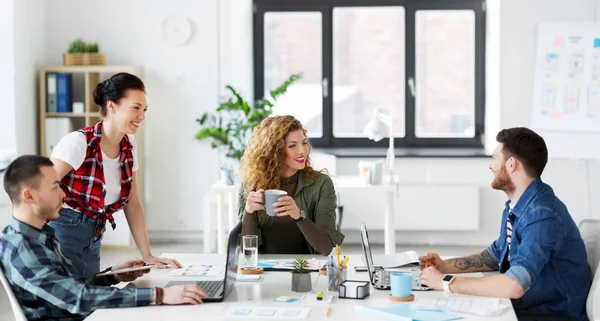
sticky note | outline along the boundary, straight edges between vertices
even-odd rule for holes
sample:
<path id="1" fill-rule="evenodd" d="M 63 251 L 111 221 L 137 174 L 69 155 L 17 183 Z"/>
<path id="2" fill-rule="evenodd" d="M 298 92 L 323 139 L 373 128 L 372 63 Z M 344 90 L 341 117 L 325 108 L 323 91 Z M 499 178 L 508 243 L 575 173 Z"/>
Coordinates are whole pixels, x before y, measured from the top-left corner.
<path id="1" fill-rule="evenodd" d="M 554 47 L 559 48 L 563 47 L 564 43 L 564 38 L 562 37 L 556 37 L 554 40 Z"/>
<path id="2" fill-rule="evenodd" d="M 273 301 L 278 302 L 285 302 L 290 303 L 294 302 L 299 300 L 296 298 L 285 296 L 279 296 Z"/>
<path id="3" fill-rule="evenodd" d="M 594 41 L 594 48 L 600 48 L 600 38 L 595 38 Z"/>
<path id="4" fill-rule="evenodd" d="M 242 316 L 249 315 L 251 311 L 252 310 L 247 309 L 239 309 L 234 311 L 234 315 L 238 316 Z"/>

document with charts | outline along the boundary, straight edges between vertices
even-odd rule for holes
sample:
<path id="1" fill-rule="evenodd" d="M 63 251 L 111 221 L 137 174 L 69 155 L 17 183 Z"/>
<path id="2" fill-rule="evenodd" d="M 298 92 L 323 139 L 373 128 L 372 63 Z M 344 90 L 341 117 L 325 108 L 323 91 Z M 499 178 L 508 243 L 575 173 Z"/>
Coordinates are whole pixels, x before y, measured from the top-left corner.
<path id="1" fill-rule="evenodd" d="M 190 264 L 182 267 L 182 268 L 174 270 L 169 273 L 169 276 L 219 276 L 224 268 L 221 265 L 217 266 L 210 264 Z"/>
<path id="2" fill-rule="evenodd" d="M 413 302 L 413 306 L 422 308 L 441 309 L 448 311 L 464 313 L 482 316 L 494 316 L 502 313 L 510 306 L 501 304 L 499 298 L 475 298 L 464 296 L 454 296 L 456 297 L 444 298 L 419 298 Z"/>
<path id="3" fill-rule="evenodd" d="M 307 308 L 292 306 L 282 307 L 260 306 L 239 306 L 226 309 L 223 314 L 223 318 L 228 319 L 239 319 L 278 320 L 307 319 L 311 309 Z"/>

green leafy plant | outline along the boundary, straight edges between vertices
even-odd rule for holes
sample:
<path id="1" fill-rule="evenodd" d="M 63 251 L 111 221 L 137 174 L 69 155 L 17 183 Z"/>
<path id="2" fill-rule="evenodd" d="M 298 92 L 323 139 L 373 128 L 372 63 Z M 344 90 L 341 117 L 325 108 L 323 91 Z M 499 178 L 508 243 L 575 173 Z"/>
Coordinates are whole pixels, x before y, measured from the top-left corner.
<path id="1" fill-rule="evenodd" d="M 200 126 L 200 130 L 196 133 L 195 138 L 201 141 L 209 139 L 212 148 L 222 150 L 227 158 L 240 160 L 247 146 L 247 139 L 252 130 L 261 123 L 262 120 L 270 116 L 273 108 L 278 98 L 285 93 L 291 84 L 302 78 L 302 74 L 293 74 L 278 87 L 270 91 L 270 97 L 260 99 L 256 101 L 253 107 L 231 86 L 226 86 L 226 88 L 232 95 L 216 107 L 216 115 L 205 113 L 197 120 Z"/>
<path id="2" fill-rule="evenodd" d="M 296 273 L 301 274 L 308 273 L 312 272 L 310 270 L 306 268 L 308 264 L 308 261 L 304 258 L 297 256 L 296 256 L 293 262 L 294 270 L 293 268 L 292 273 Z"/>
<path id="3" fill-rule="evenodd" d="M 86 52 L 91 53 L 98 53 L 99 51 L 99 47 L 97 43 L 87 43 L 86 46 Z"/>
<path id="4" fill-rule="evenodd" d="M 77 40 L 72 41 L 69 45 L 68 53 L 95 53 L 99 52 L 99 47 L 97 43 L 87 43 L 80 39 L 75 39 Z"/>
<path id="5" fill-rule="evenodd" d="M 68 51 L 70 53 L 85 53 L 86 51 L 86 44 L 83 40 L 79 39 L 77 39 L 70 43 Z"/>

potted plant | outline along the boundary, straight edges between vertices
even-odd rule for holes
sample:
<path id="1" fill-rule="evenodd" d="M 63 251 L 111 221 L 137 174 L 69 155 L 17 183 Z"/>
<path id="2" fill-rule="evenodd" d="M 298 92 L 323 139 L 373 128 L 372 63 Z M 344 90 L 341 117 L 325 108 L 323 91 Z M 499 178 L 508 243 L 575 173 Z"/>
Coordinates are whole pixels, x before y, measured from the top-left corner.
<path id="1" fill-rule="evenodd" d="M 310 292 L 312 289 L 312 283 L 310 271 L 311 270 L 305 269 L 308 264 L 307 259 L 297 256 L 293 262 L 294 268 L 292 271 L 292 281 L 291 290 L 295 292 Z"/>
<path id="2" fill-rule="evenodd" d="M 80 39 L 76 39 L 69 44 L 68 53 L 63 54 L 63 65 L 105 65 L 105 56 L 99 52 L 99 47 L 97 43 L 87 43 Z"/>
<path id="3" fill-rule="evenodd" d="M 261 123 L 261 121 L 271 115 L 274 106 L 278 98 L 286 92 L 289 86 L 301 78 L 302 74 L 293 74 L 275 89 L 271 90 L 268 97 L 257 100 L 253 106 L 246 100 L 231 85 L 225 86 L 231 95 L 228 98 L 220 103 L 216 109 L 216 114 L 208 113 L 204 113 L 197 121 L 200 126 L 200 130 L 196 133 L 195 138 L 200 141 L 209 140 L 212 148 L 220 150 L 226 158 L 238 164 L 247 146 L 247 142 L 252 130 Z M 221 167 L 224 171 L 231 170 L 233 168 L 222 165 Z M 234 180 L 228 179 L 228 183 L 232 184 Z"/>

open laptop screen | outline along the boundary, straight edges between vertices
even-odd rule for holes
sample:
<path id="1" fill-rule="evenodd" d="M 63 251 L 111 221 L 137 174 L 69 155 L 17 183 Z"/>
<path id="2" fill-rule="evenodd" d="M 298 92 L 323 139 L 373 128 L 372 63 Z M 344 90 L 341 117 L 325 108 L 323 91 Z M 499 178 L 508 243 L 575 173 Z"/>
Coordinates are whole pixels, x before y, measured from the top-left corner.
<path id="1" fill-rule="evenodd" d="M 374 268 L 372 253 L 370 248 L 370 244 L 368 238 L 368 234 L 366 226 L 363 222 L 361 225 L 361 238 L 363 250 L 364 260 L 367 267 L 367 271 L 372 284 L 374 284 L 373 276 Z"/>
<path id="2" fill-rule="evenodd" d="M 227 297 L 233 289 L 237 278 L 238 262 L 239 254 L 240 250 L 239 243 L 241 231 L 241 222 L 230 232 L 229 236 L 228 245 L 225 276 L 224 285 L 224 297 Z"/>

